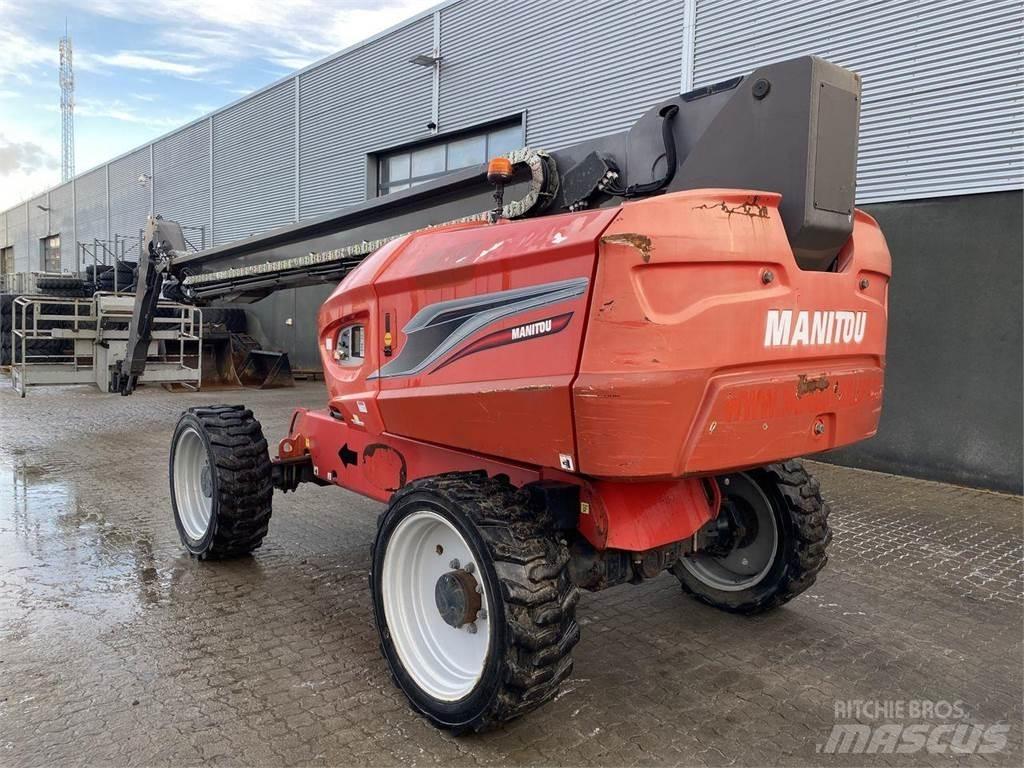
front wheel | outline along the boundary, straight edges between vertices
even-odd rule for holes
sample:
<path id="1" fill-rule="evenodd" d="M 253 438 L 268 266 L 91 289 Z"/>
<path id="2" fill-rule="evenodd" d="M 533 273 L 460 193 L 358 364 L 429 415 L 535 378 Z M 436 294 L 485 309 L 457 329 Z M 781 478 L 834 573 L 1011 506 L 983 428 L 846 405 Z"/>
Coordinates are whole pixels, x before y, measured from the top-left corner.
<path id="1" fill-rule="evenodd" d="M 273 488 L 268 447 L 260 424 L 249 410 L 241 406 L 221 406 L 194 407 L 182 414 L 173 434 L 169 468 L 171 499 L 176 525 L 182 542 L 190 553 L 202 559 L 231 557 L 247 554 L 258 548 L 267 532 L 272 509 Z"/>
<path id="2" fill-rule="evenodd" d="M 826 549 L 832 537 L 828 522 L 829 508 L 820 495 L 818 483 L 797 460 L 718 477 L 723 503 L 719 517 L 709 525 L 708 547 L 681 558 L 672 568 L 684 591 L 712 606 L 736 613 L 753 614 L 770 610 L 790 600 L 810 587 L 827 561 Z"/>
<path id="3" fill-rule="evenodd" d="M 546 526 L 543 513 L 529 509 L 527 494 L 513 488 L 504 477 L 489 478 L 481 473 L 452 473 L 416 481 L 394 495 L 387 510 L 381 515 L 373 548 L 370 581 L 376 623 L 383 653 L 395 679 L 414 707 L 438 726 L 456 732 L 483 730 L 527 712 L 552 698 L 573 667 L 570 651 L 580 637 L 574 617 L 578 593 L 567 575 L 568 550 Z"/>

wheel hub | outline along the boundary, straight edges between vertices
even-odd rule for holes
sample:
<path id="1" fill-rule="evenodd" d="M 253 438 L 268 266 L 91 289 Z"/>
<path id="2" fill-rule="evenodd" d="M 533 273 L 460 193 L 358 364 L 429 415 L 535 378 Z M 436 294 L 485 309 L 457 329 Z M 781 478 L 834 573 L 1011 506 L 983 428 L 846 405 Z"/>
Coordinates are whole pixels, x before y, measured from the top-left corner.
<path id="1" fill-rule="evenodd" d="M 473 575 L 464 569 L 454 569 L 441 575 L 435 585 L 435 601 L 437 609 L 445 623 L 455 628 L 474 623 L 481 607 L 481 597 L 478 584 Z"/>
<path id="2" fill-rule="evenodd" d="M 772 566 L 779 544 L 779 532 L 775 521 L 772 504 L 751 476 L 742 472 L 721 479 L 723 503 L 719 516 L 700 531 L 703 547 L 683 558 L 682 564 L 693 576 L 708 586 L 723 591 L 740 591 L 758 584 Z"/>

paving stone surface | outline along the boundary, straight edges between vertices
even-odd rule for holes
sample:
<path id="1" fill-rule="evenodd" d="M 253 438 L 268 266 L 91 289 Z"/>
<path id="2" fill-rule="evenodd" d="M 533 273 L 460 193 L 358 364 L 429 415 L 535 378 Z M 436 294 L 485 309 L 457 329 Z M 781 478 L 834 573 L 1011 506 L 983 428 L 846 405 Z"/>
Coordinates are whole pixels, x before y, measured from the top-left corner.
<path id="1" fill-rule="evenodd" d="M 198 403 L 246 401 L 256 412 L 273 444 L 284 433 L 294 405 L 320 406 L 321 385 L 303 385 L 294 390 L 176 395 L 148 388 L 129 398 L 106 396 L 90 388 L 39 389 L 23 400 L 0 388 L 0 766 L 71 765 L 775 765 L 1022 765 L 1022 509 L 1021 498 L 820 464 L 811 464 L 832 507 L 835 536 L 829 565 L 811 591 L 771 615 L 750 619 L 723 614 L 685 598 L 672 575 L 583 597 L 578 612 L 583 632 L 573 673 L 556 701 L 494 733 L 457 739 L 437 731 L 413 713 L 389 679 L 373 630 L 367 584 L 369 548 L 380 506 L 337 489 L 307 487 L 277 498 L 270 534 L 256 557 L 225 563 L 198 563 L 182 552 L 171 516 L 167 484 L 167 445 L 180 409 Z M 918 745 L 905 729 L 916 724 L 921 735 Z"/>

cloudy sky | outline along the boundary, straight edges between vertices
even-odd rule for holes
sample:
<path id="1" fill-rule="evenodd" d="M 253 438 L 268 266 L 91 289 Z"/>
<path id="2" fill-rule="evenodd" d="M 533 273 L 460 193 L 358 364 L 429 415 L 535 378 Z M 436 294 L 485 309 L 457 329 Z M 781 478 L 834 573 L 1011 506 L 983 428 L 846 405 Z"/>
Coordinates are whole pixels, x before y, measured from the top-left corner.
<path id="1" fill-rule="evenodd" d="M 58 45 L 66 19 L 73 39 L 76 86 L 76 171 L 80 173 L 306 65 L 437 4 L 438 0 L 154 0 L 86 0 L 58 2 L 50 0 L 0 0 L 0 211 L 60 181 L 60 95 L 58 81 Z"/>

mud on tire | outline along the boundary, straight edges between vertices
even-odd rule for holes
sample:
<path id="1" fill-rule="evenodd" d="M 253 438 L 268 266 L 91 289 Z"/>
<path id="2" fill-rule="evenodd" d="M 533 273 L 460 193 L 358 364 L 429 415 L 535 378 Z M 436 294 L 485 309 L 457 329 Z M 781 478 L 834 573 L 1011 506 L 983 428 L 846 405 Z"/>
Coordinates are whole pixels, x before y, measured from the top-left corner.
<path id="1" fill-rule="evenodd" d="M 683 591 L 712 606 L 731 612 L 750 615 L 771 610 L 789 601 L 812 586 L 828 559 L 826 550 L 832 536 L 828 521 L 830 509 L 821 496 L 818 481 L 808 473 L 800 461 L 792 460 L 741 473 L 754 481 L 770 502 L 778 533 L 778 546 L 770 567 L 759 582 L 745 589 L 730 591 L 713 588 L 697 577 L 679 561 L 672 569 L 681 583 Z"/>
<path id="2" fill-rule="evenodd" d="M 574 616 L 579 593 L 568 577 L 569 550 L 556 536 L 544 511 L 531 508 L 528 494 L 513 487 L 505 476 L 488 477 L 483 473 L 455 472 L 418 480 L 394 494 L 387 510 L 380 517 L 373 547 L 370 580 L 375 619 L 383 652 L 395 680 L 414 707 L 437 726 L 458 733 L 485 730 L 523 714 L 551 700 L 572 670 L 571 650 L 579 640 L 579 629 Z M 468 693 L 455 701 L 435 700 L 412 679 L 395 647 L 384 606 L 382 578 L 385 554 L 397 525 L 409 515 L 426 507 L 455 525 L 476 554 L 489 602 L 488 628 L 490 643 L 479 679 Z"/>
<path id="3" fill-rule="evenodd" d="M 191 408 L 182 415 L 175 429 L 170 456 L 170 488 L 176 526 L 183 543 L 190 553 L 202 559 L 235 557 L 247 554 L 260 547 L 267 532 L 272 510 L 273 487 L 268 447 L 260 424 L 249 410 L 240 405 L 217 405 Z M 185 459 L 189 443 L 202 459 L 204 452 L 209 472 L 209 521 L 204 531 L 188 523 L 188 499 L 184 481 L 187 470 Z M 182 460 L 175 463 L 180 451 Z"/>

